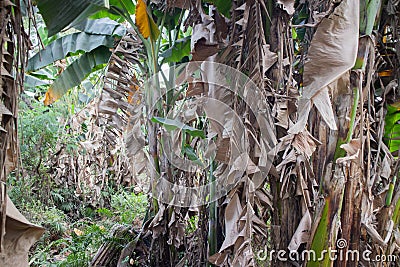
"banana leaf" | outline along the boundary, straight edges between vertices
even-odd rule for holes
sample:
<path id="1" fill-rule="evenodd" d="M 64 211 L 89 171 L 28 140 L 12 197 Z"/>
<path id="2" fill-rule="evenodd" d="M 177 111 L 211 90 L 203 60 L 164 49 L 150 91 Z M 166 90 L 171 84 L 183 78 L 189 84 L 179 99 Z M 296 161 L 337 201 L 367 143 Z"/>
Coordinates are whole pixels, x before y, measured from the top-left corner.
<path id="1" fill-rule="evenodd" d="M 92 72 L 99 66 L 101 66 L 109 61 L 111 54 L 110 50 L 107 47 L 101 46 L 90 52 L 84 54 L 78 59 L 68 66 L 58 77 L 50 87 L 46 94 L 45 104 L 51 104 L 62 96 L 71 88 L 78 85 Z"/>
<path id="2" fill-rule="evenodd" d="M 171 47 L 165 51 L 160 55 L 164 60 L 165 63 L 174 62 L 180 62 L 185 56 L 189 56 L 191 51 L 190 42 L 190 36 L 189 36 L 182 39 L 177 40 L 172 47 Z"/>
<path id="3" fill-rule="evenodd" d="M 49 0 L 38 0 L 38 6 L 39 10 L 42 15 L 48 29 L 49 37 L 59 32 L 72 23 L 80 16 L 87 17 L 104 8 L 104 0 L 78 0 L 80 1 L 72 0 L 59 1 Z"/>
<path id="4" fill-rule="evenodd" d="M 74 53 L 80 51 L 89 52 L 96 48 L 100 46 L 113 47 L 114 38 L 112 36 L 102 35 L 94 35 L 81 32 L 82 33 L 74 33 L 60 38 L 49 44 L 45 49 L 40 51 L 33 56 L 28 60 L 28 64 L 26 70 L 28 72 L 36 70 L 44 67 L 52 63 L 57 60 L 63 59 L 71 53 Z"/>
<path id="5" fill-rule="evenodd" d="M 125 27 L 123 26 L 119 23 L 108 18 L 100 18 L 102 19 L 97 19 L 93 20 L 89 19 L 86 19 L 73 26 L 72 27 L 83 32 L 90 34 L 108 35 L 117 36 L 121 36 L 125 35 L 126 31 Z"/>
<path id="6" fill-rule="evenodd" d="M 99 12 L 107 11 L 111 14 L 120 14 L 121 12 L 126 13 L 127 17 L 135 12 L 135 6 L 131 0 L 110 0 L 110 9 L 107 9 L 104 4 L 104 0 L 67 0 L 63 1 L 45 0 L 38 0 L 38 6 L 39 10 L 42 15 L 48 29 L 49 37 L 59 32 L 68 26 L 79 23 L 81 21 Z"/>
<path id="7" fill-rule="evenodd" d="M 27 88 L 32 88 L 44 85 L 48 85 L 51 84 L 51 80 L 47 80 L 38 78 L 37 77 L 26 74 L 24 78 L 24 87 Z"/>
<path id="8" fill-rule="evenodd" d="M 194 137 L 199 137 L 203 139 L 206 137 L 204 132 L 201 130 L 194 128 L 183 123 L 177 120 L 165 118 L 158 117 L 154 117 L 150 120 L 155 123 L 158 123 L 164 126 L 167 131 L 172 131 L 178 129 L 179 129 L 185 132 Z"/>

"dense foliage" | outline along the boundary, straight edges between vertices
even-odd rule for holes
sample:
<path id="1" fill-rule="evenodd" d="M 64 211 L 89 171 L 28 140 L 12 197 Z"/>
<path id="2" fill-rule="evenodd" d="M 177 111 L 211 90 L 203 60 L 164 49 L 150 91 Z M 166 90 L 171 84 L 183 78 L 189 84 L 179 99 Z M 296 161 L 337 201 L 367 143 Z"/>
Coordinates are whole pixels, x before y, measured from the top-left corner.
<path id="1" fill-rule="evenodd" d="M 32 266 L 87 266 L 91 264 L 117 266 L 292 266 L 376 266 L 362 258 L 349 262 L 343 259 L 333 260 L 326 256 L 320 261 L 302 258 L 283 262 L 275 257 L 266 261 L 259 257 L 259 251 L 284 250 L 299 253 L 311 250 L 319 254 L 334 248 L 350 251 L 370 251 L 373 256 L 399 256 L 400 188 L 397 178 L 400 166 L 398 158 L 400 109 L 398 87 L 400 60 L 399 1 L 278 1 L 217 0 L 179 1 L 109 0 L 61 1 L 39 0 L 36 7 L 25 1 L 24 26 L 30 30 L 30 40 L 33 46 L 25 70 L 25 91 L 20 94 L 18 123 L 19 165 L 8 177 L 9 196 L 31 222 L 46 226 L 47 232 L 31 250 L 30 261 Z M 204 96 L 220 101 L 208 106 L 201 101 Z M 224 91 L 219 89 L 234 84 L 237 91 Z M 182 160 L 183 164 L 176 166 L 174 156 Z M 240 151 L 240 144 L 247 144 L 246 148 Z M 217 124 L 212 119 L 222 118 Z"/>

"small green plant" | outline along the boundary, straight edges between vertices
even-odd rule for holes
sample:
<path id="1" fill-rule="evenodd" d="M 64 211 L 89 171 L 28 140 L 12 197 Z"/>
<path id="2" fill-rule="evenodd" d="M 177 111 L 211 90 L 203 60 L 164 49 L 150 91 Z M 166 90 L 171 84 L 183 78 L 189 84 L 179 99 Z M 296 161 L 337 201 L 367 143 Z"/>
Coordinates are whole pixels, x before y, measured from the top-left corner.
<path id="1" fill-rule="evenodd" d="M 118 193 L 114 194 L 111 198 L 111 205 L 113 212 L 120 218 L 117 220 L 124 224 L 131 225 L 132 223 L 142 221 L 146 213 L 147 207 L 147 196 L 143 194 L 128 193 L 122 190 L 121 189 Z"/>
<path id="2" fill-rule="evenodd" d="M 65 243 L 61 240 L 68 227 L 68 220 L 66 215 L 60 210 L 55 207 L 47 207 L 38 200 L 23 204 L 21 209 L 25 216 L 33 223 L 43 226 L 46 230 L 44 234 L 31 250 L 30 266 L 55 266 L 50 259 L 54 255 L 59 253 L 65 246 Z"/>
<path id="3" fill-rule="evenodd" d="M 191 234 L 195 232 L 198 227 L 199 217 L 197 216 L 191 216 L 188 221 L 188 223 L 185 229 L 186 234 Z"/>
<path id="4" fill-rule="evenodd" d="M 59 266 L 64 267 L 71 267 L 75 266 L 78 267 L 82 267 L 89 266 L 90 261 L 94 254 L 100 246 L 106 239 L 108 234 L 106 228 L 101 225 L 95 224 L 86 223 L 77 223 L 76 226 L 80 228 L 74 228 L 69 237 L 64 238 L 64 241 L 67 245 L 66 249 L 63 252 L 66 256 L 65 260 L 59 263 Z"/>
<path id="5" fill-rule="evenodd" d="M 114 215 L 112 211 L 106 208 L 99 208 L 98 210 L 97 208 L 97 213 L 104 218 L 108 218 L 108 219 L 113 217 L 113 215 Z"/>

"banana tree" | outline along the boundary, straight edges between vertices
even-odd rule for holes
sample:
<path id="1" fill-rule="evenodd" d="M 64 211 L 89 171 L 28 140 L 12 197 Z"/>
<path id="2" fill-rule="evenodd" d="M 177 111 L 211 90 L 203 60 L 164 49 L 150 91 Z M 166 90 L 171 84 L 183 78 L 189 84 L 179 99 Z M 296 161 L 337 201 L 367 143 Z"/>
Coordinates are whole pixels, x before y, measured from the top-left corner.
<path id="1" fill-rule="evenodd" d="M 65 21 L 55 10 L 60 7 L 43 0 L 50 18 L 42 7 L 46 23 L 54 22 L 57 27 L 48 30 L 51 34 L 82 21 L 82 17 L 114 16 L 118 14 L 131 25 L 133 30 L 123 37 L 114 50 L 109 61 L 105 84 L 99 103 L 99 110 L 112 127 L 108 138 L 111 142 L 123 134 L 138 178 L 146 169 L 145 161 L 151 162 L 149 188 L 152 197 L 146 221 L 140 234 L 125 247 L 119 256 L 120 264 L 126 264 L 148 236 L 152 236 L 147 264 L 155 266 L 202 266 L 207 263 L 219 266 L 288 266 L 293 265 L 318 266 L 368 266 L 367 259 L 332 259 L 330 252 L 338 251 L 345 255 L 349 252 L 370 250 L 372 257 L 397 253 L 399 211 L 398 166 L 391 152 L 399 151 L 396 138 L 398 116 L 396 95 L 398 72 L 398 5 L 396 1 L 248 1 L 170 1 L 150 3 L 139 0 L 136 5 L 127 5 L 126 1 L 110 1 L 110 13 L 96 1 L 85 1 L 78 7 L 70 0 Z M 217 69 L 203 62 L 199 68 L 199 76 L 190 77 L 193 82 L 177 91 L 172 89 L 175 81 L 170 73 L 157 74 L 168 66 L 172 69 L 177 62 L 198 60 L 224 64 L 248 76 L 256 87 L 250 92 L 262 92 L 255 102 L 269 105 L 259 113 L 252 111 L 243 95 L 219 94 L 216 85 L 204 85 L 201 75 L 216 77 Z M 240 119 L 226 118 L 226 125 L 232 128 L 242 120 L 244 126 L 235 128 L 236 137 L 222 138 L 223 132 L 188 103 L 203 95 L 222 101 L 218 109 L 222 115 L 225 106 L 230 107 Z M 214 200 L 195 209 L 173 205 L 176 198 L 171 192 L 157 188 L 160 176 L 170 183 L 210 185 L 210 189 L 204 198 Z M 199 143 L 211 134 L 210 143 L 218 143 L 217 157 L 208 167 L 197 173 L 180 169 L 170 163 L 167 139 L 175 129 L 182 129 L 182 136 L 176 135 L 172 147 L 188 164 L 201 165 L 205 159 Z M 245 166 L 236 162 L 236 168 L 247 171 L 244 175 L 232 175 L 240 180 L 218 200 L 213 198 L 218 192 L 216 182 L 224 173 L 237 174 L 227 159 L 235 150 L 229 144 L 242 142 L 238 134 L 250 143 L 246 153 L 249 164 Z M 268 260 L 258 257 L 260 250 L 315 254 L 317 258 L 285 258 L 278 254 Z M 187 125 L 173 116 L 176 107 L 182 107 L 191 119 Z M 87 55 L 88 67 L 96 66 L 97 59 Z M 227 74 L 219 77 L 220 81 L 235 81 L 234 77 Z M 271 146 L 276 153 L 273 163 L 266 150 Z M 271 163 L 268 174 L 258 171 Z M 187 232 L 192 221 L 196 230 Z M 155 77 L 151 83 L 144 83 L 149 77 Z M 88 53 L 101 48 L 93 46 Z M 80 72 L 75 83 L 84 76 Z M 135 23 L 130 17 L 136 12 Z M 189 32 L 181 31 L 184 24 Z M 161 201 L 164 194 L 170 199 Z M 261 116 L 266 126 L 258 121 Z"/>
<path id="2" fill-rule="evenodd" d="M 115 38 L 119 38 L 125 34 L 125 27 L 110 19 L 106 18 L 91 20 L 87 19 L 75 25 L 71 34 L 64 35 L 49 42 L 45 47 L 29 58 L 26 70 L 27 74 L 26 83 L 27 86 L 43 85 L 45 82 L 39 83 L 43 73 L 42 69 L 51 68 L 56 61 L 59 69 L 46 93 L 45 104 L 48 105 L 59 99 L 63 95 L 71 88 L 80 84 L 88 75 L 94 71 L 105 67 L 109 60 L 111 55 L 111 50 L 114 45 Z M 44 74 L 44 78 L 48 80 L 52 78 Z"/>

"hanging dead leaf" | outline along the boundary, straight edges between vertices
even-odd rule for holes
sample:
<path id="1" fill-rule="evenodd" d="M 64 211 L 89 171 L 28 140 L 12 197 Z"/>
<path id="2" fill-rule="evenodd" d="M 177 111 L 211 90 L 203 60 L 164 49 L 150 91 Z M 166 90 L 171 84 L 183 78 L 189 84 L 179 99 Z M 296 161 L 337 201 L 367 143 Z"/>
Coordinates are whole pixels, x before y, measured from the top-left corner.
<path id="1" fill-rule="evenodd" d="M 312 136 L 307 130 L 305 130 L 294 136 L 292 145 L 295 147 L 298 153 L 304 153 L 309 159 L 316 149 L 316 143 L 320 144 L 320 142 L 314 138 Z"/>
<path id="2" fill-rule="evenodd" d="M 186 9 L 190 9 L 190 0 L 167 0 L 167 6 L 171 8 L 177 8 Z"/>
<path id="3" fill-rule="evenodd" d="M 44 104 L 45 105 L 47 106 L 52 104 L 62 96 L 58 94 L 57 94 L 55 90 L 54 90 L 52 86 L 50 86 L 45 95 Z"/>
<path id="4" fill-rule="evenodd" d="M 338 164 L 347 162 L 353 160 L 355 161 L 359 159 L 361 147 L 362 143 L 360 138 L 356 138 L 358 139 L 353 139 L 347 144 L 342 144 L 340 147 L 345 150 L 347 155 L 344 157 L 338 158 L 336 161 Z"/>
<path id="5" fill-rule="evenodd" d="M 299 118 L 296 124 L 289 129 L 290 133 L 299 133 L 306 125 L 309 113 L 313 104 L 315 105 L 329 127 L 333 130 L 337 129 L 327 86 L 333 83 L 354 66 L 356 60 L 358 47 L 359 23 L 359 1 L 343 0 L 330 16 L 323 19 L 318 27 L 311 44 L 308 54 L 308 60 L 304 67 L 303 83 L 304 83 L 303 95 L 300 99 L 299 104 Z"/>
<path id="6" fill-rule="evenodd" d="M 150 37 L 152 41 L 155 41 L 158 37 L 160 35 L 160 31 L 157 26 L 150 14 L 148 12 L 146 3 L 142 0 L 138 0 L 138 2 L 136 8 L 136 24 L 139 30 L 139 31 L 145 39 L 149 38 Z"/>
<path id="7" fill-rule="evenodd" d="M 204 13 L 204 12 L 200 6 L 199 11 L 202 19 L 200 23 L 195 25 L 193 29 L 193 34 L 191 40 L 191 46 L 193 58 L 194 61 L 202 61 L 215 54 L 219 51 L 217 39 L 217 29 L 215 20 L 210 16 Z"/>
<path id="8" fill-rule="evenodd" d="M 263 46 L 262 53 L 262 57 L 263 61 L 262 62 L 264 71 L 266 71 L 270 69 L 277 61 L 278 57 L 277 53 L 271 51 L 270 49 L 270 45 L 268 44 L 264 45 Z"/>
<path id="9" fill-rule="evenodd" d="M 307 210 L 300 222 L 297 229 L 296 229 L 295 233 L 292 238 L 288 247 L 290 251 L 297 250 L 302 243 L 306 243 L 309 241 L 310 235 L 311 225 L 312 223 L 311 216 L 308 210 Z"/>
<path id="10" fill-rule="evenodd" d="M 290 15 L 293 15 L 295 11 L 294 4 L 295 1 L 293 0 L 277 0 L 277 3 L 282 5 L 284 10 Z"/>

